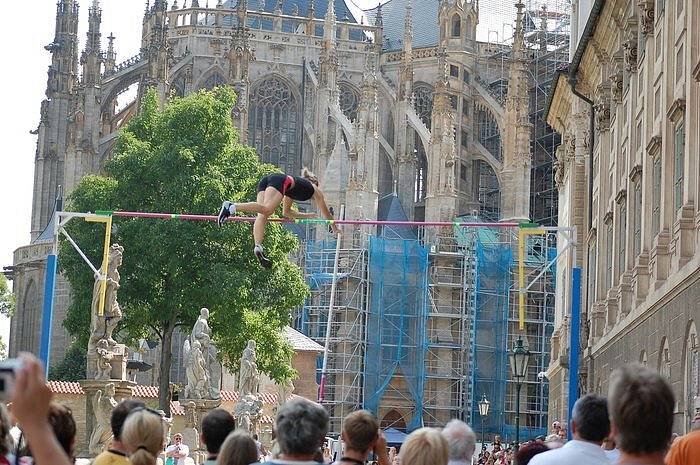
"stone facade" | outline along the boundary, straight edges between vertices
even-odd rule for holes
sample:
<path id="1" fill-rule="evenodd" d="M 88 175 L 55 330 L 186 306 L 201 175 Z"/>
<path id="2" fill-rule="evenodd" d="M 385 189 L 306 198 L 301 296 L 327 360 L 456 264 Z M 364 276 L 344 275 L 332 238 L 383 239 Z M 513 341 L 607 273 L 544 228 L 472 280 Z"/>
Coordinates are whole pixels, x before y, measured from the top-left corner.
<path id="1" fill-rule="evenodd" d="M 700 291 L 700 211 L 697 207 L 700 191 L 699 127 L 700 79 L 700 15 L 693 1 L 661 2 L 614 1 L 589 3 L 590 14 L 580 17 L 577 29 L 583 30 L 586 23 L 594 25 L 580 34 L 581 39 L 572 50 L 573 61 L 568 71 L 558 75 L 546 120 L 562 135 L 563 143 L 558 152 L 559 224 L 577 226 L 580 247 L 575 265 L 583 267 L 582 305 L 583 316 L 580 384 L 585 391 L 605 392 L 609 371 L 625 363 L 643 362 L 667 376 L 677 397 L 676 432 L 684 433 L 699 404 L 700 386 L 696 322 L 700 316 L 696 304 Z M 559 358 L 568 353 L 568 298 L 557 300 L 557 324 L 550 376 L 551 385 L 563 386 L 569 372 Z M 553 386 L 560 398 L 550 400 L 550 420 L 566 418 L 566 390 Z M 558 265 L 558 274 L 567 275 L 575 263 L 570 259 Z M 574 94 L 573 87 L 585 100 Z"/>

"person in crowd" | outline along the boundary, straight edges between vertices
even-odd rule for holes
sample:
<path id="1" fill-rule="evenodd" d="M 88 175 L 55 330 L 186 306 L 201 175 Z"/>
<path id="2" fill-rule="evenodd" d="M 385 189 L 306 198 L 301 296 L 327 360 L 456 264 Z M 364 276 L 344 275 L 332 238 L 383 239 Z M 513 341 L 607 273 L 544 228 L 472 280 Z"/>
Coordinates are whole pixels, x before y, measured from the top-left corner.
<path id="1" fill-rule="evenodd" d="M 603 442 L 602 447 L 611 464 L 616 464 L 620 456 L 620 452 L 617 448 L 613 437 L 607 437 Z"/>
<path id="2" fill-rule="evenodd" d="M 420 428 L 409 434 L 402 445 L 399 454 L 402 465 L 447 465 L 449 458 L 449 446 L 447 441 L 443 435 L 437 429 L 431 428 Z"/>
<path id="3" fill-rule="evenodd" d="M 136 408 L 143 408 L 145 403 L 135 400 L 124 400 L 115 407 L 112 413 L 110 421 L 111 428 L 113 435 L 113 439 L 108 450 L 104 451 L 95 458 L 91 465 L 129 465 L 128 452 L 121 440 L 122 431 L 124 423 L 129 413 Z"/>
<path id="4" fill-rule="evenodd" d="M 129 460 L 132 465 L 155 465 L 165 443 L 165 431 L 163 418 L 157 411 L 147 408 L 135 408 L 128 415 L 122 429 L 122 443 L 129 453 Z"/>
<path id="5" fill-rule="evenodd" d="M 214 465 L 223 443 L 229 435 L 235 428 L 235 421 L 231 413 L 221 408 L 216 408 L 207 413 L 202 419 L 201 426 L 200 440 L 207 452 L 207 458 L 202 465 Z"/>
<path id="6" fill-rule="evenodd" d="M 551 450 L 561 448 L 564 444 L 564 443 L 558 435 L 559 434 L 550 434 L 545 437 L 544 444 Z"/>
<path id="7" fill-rule="evenodd" d="M 266 457 L 268 452 L 267 451 L 263 443 L 259 439 L 259 438 L 257 434 L 253 434 L 253 438 L 255 442 L 258 453 L 259 460 L 261 461 Z"/>
<path id="8" fill-rule="evenodd" d="M 662 465 L 671 440 L 675 402 L 674 395 L 668 382 L 659 374 L 639 364 L 630 364 L 616 370 L 610 376 L 609 396 L 611 431 L 620 452 L 619 464 L 631 464 Z"/>
<path id="9" fill-rule="evenodd" d="M 476 437 L 472 429 L 465 423 L 457 419 L 453 419 L 446 424 L 441 433 L 447 441 L 449 446 L 449 465 L 466 465 L 471 463 L 475 451 Z"/>
<path id="10" fill-rule="evenodd" d="M 544 443 L 537 441 L 530 443 L 525 445 L 518 450 L 515 454 L 514 465 L 528 465 L 533 457 L 541 453 L 548 451 L 549 449 Z"/>
<path id="11" fill-rule="evenodd" d="M 183 437 L 179 432 L 173 436 L 173 444 L 167 446 L 165 450 L 165 454 L 166 458 L 173 457 L 173 465 L 185 465 L 186 460 L 189 455 L 189 446 L 185 445 L 182 441 Z"/>
<path id="12" fill-rule="evenodd" d="M 550 434 L 554 434 L 558 435 L 560 430 L 562 429 L 561 427 L 561 423 L 558 421 L 554 421 L 552 424 Z"/>
<path id="13" fill-rule="evenodd" d="M 4 404 L 0 403 L 0 465 L 7 465 L 14 462 L 14 457 L 13 453 L 15 442 L 10 432 L 12 426 L 8 412 L 8 411 Z"/>
<path id="14" fill-rule="evenodd" d="M 308 465 L 320 451 L 329 427 L 329 415 L 321 405 L 299 397 L 286 402 L 279 410 L 277 414 L 275 433 L 276 442 L 279 452 L 278 456 L 270 461 L 264 463 L 268 465 L 292 465 L 299 462 L 305 462 L 304 465 Z"/>
<path id="15" fill-rule="evenodd" d="M 33 455 L 36 463 L 40 465 L 71 465 L 72 461 L 60 443 L 55 434 L 49 419 L 52 394 L 46 382 L 44 375 L 44 367 L 32 354 L 20 354 L 22 362 L 22 368 L 16 373 L 15 389 L 12 397 L 13 413 L 22 427 L 23 433 L 33 448 Z"/>
<path id="16" fill-rule="evenodd" d="M 359 465 L 366 462 L 369 456 L 370 452 L 374 453 L 378 465 L 390 465 L 390 461 L 387 446 L 386 440 L 379 428 L 379 423 L 374 415 L 368 411 L 364 410 L 360 410 L 349 414 L 344 418 L 342 428 L 341 439 L 345 445 L 344 455 L 336 462 L 336 465 Z"/>
<path id="17" fill-rule="evenodd" d="M 259 455 L 259 451 L 253 438 L 249 433 L 243 430 L 236 430 L 227 436 L 214 463 L 217 465 L 249 465 L 258 461 Z"/>
<path id="18" fill-rule="evenodd" d="M 530 465 L 548 465 L 563 464 L 592 465 L 601 465 L 610 464 L 601 446 L 602 442 L 610 433 L 610 424 L 606 399 L 600 396 L 589 394 L 578 399 L 574 405 L 570 424 L 573 440 L 566 443 L 563 447 L 536 455 L 529 461 Z"/>
<path id="19" fill-rule="evenodd" d="M 673 441 L 669 451 L 666 457 L 666 465 L 700 465 L 700 429 L 692 427 L 700 423 L 700 413 L 697 413 L 693 421 L 693 426 L 691 426 L 691 432 Z"/>
<path id="20" fill-rule="evenodd" d="M 50 402 L 47 414 L 49 423 L 55 437 L 64 451 L 73 462 L 75 458 L 75 442 L 77 430 L 75 421 L 71 411 L 68 407 L 57 403 Z M 34 443 L 20 441 L 20 447 L 18 453 L 18 463 L 31 463 L 36 462 L 33 450 Z"/>

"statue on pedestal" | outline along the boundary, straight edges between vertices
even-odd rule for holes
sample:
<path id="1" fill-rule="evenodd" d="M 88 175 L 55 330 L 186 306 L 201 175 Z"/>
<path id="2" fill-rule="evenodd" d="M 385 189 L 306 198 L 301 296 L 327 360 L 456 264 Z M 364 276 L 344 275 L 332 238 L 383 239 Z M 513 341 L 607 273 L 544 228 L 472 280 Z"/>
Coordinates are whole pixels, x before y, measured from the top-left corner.
<path id="1" fill-rule="evenodd" d="M 104 394 L 101 389 L 96 392 L 92 400 L 93 413 L 95 420 L 93 430 L 89 442 L 89 451 L 91 454 L 98 455 L 105 449 L 112 437 L 112 433 L 110 423 L 112 412 L 117 405 L 117 403 L 114 397 L 116 393 L 115 386 L 112 382 L 105 385 Z"/>
<path id="2" fill-rule="evenodd" d="M 197 465 L 199 457 L 197 452 L 200 448 L 199 435 L 197 427 L 198 424 L 196 406 L 195 402 L 189 401 L 185 406 L 185 426 L 182 432 L 182 442 L 189 447 L 190 455 Z"/>
<path id="3" fill-rule="evenodd" d="M 101 338 L 97 344 L 96 351 L 97 357 L 95 379 L 100 380 L 110 380 L 112 368 L 111 362 L 114 357 L 114 353 L 109 348 L 109 341 Z"/>
<path id="4" fill-rule="evenodd" d="M 190 335 L 184 344 L 185 363 L 188 383 L 184 395 L 184 399 L 196 399 L 217 400 L 221 398 L 220 390 L 221 376 L 221 365 L 217 358 L 218 351 L 211 340 L 211 330 L 208 324 L 209 310 L 203 307 Z"/>
<path id="5" fill-rule="evenodd" d="M 259 390 L 259 382 L 260 378 L 256 361 L 256 344 L 254 340 L 249 340 L 246 348 L 243 352 L 240 362 L 239 380 L 238 387 L 239 394 L 242 399 L 244 395 L 257 394 Z"/>
<path id="6" fill-rule="evenodd" d="M 237 427 L 249 432 L 251 435 L 257 433 L 260 416 L 262 412 L 262 403 L 256 396 L 248 394 L 240 398 L 240 400 L 234 405 L 233 414 Z"/>
<path id="7" fill-rule="evenodd" d="M 194 341 L 190 347 L 190 340 L 185 340 L 183 353 L 185 361 L 187 383 L 184 394 L 184 399 L 203 399 L 207 397 L 209 393 L 209 378 L 205 368 L 205 361 L 201 349 L 201 345 L 198 341 Z"/>

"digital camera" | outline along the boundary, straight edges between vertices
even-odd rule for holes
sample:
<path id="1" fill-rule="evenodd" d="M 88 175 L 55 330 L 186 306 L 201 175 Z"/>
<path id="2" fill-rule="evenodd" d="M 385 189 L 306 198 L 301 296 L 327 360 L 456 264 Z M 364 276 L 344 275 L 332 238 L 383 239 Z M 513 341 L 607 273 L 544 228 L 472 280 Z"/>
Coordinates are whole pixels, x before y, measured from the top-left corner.
<path id="1" fill-rule="evenodd" d="M 14 393 L 16 374 L 22 367 L 22 361 L 19 359 L 8 359 L 6 360 L 0 361 L 0 400 L 5 401 L 9 401 L 12 397 Z"/>

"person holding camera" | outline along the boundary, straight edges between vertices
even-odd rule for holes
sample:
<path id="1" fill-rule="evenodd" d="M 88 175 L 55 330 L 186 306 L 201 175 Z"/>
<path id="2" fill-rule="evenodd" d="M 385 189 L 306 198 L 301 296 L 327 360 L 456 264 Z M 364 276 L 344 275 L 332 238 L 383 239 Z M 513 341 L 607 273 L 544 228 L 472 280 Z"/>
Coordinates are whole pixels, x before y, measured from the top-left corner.
<path id="1" fill-rule="evenodd" d="M 390 465 L 386 439 L 379 428 L 379 424 L 377 420 L 369 411 L 364 410 L 360 410 L 350 414 L 344 418 L 342 429 L 341 439 L 345 445 L 345 450 L 343 455 L 339 460 L 335 462 L 335 465 L 364 465 L 371 451 L 376 455 L 376 461 L 378 465 Z"/>
<path id="2" fill-rule="evenodd" d="M 189 447 L 182 443 L 183 436 L 179 433 L 176 433 L 173 438 L 174 443 L 166 447 L 165 452 L 166 458 L 167 458 L 166 462 L 171 462 L 168 460 L 172 458 L 172 465 L 185 465 L 186 458 L 189 456 Z"/>

